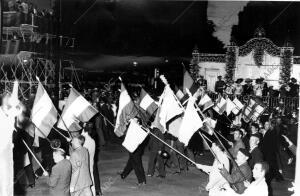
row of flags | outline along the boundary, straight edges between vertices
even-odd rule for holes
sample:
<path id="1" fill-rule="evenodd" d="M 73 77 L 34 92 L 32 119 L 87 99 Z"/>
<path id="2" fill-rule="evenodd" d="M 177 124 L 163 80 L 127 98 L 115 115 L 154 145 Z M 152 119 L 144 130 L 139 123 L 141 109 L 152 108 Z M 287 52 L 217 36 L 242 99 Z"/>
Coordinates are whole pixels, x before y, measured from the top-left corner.
<path id="1" fill-rule="evenodd" d="M 99 112 L 74 88 L 70 88 L 70 93 L 67 100 L 63 110 L 62 114 L 58 120 L 58 112 L 55 107 L 47 92 L 44 88 L 41 82 L 39 82 L 38 87 L 33 106 L 31 113 L 31 121 L 34 125 L 35 129 L 34 133 L 35 141 L 35 145 L 38 145 L 38 137 L 46 138 L 49 134 L 54 125 L 57 123 L 57 127 L 61 129 L 70 132 L 78 131 L 83 128 L 80 126 L 80 122 L 88 122 L 92 117 Z"/>
<path id="2" fill-rule="evenodd" d="M 247 123 L 251 120 L 255 120 L 264 112 L 264 106 L 258 100 L 250 99 L 246 105 L 245 105 L 236 98 L 232 100 L 227 97 L 226 99 L 220 95 L 214 104 L 213 100 L 209 96 L 209 95 L 203 92 L 196 92 L 200 89 L 195 83 L 191 83 L 191 77 L 189 76 L 188 72 L 185 72 L 185 77 L 189 77 L 190 79 L 185 79 L 184 84 L 187 90 L 183 92 L 177 88 L 176 93 L 175 94 L 168 84 L 166 85 L 162 94 L 161 95 L 158 103 L 156 103 L 144 89 L 141 90 L 140 101 L 137 107 L 141 107 L 145 110 L 149 111 L 150 115 L 156 114 L 151 126 L 159 129 L 164 133 L 168 133 L 178 138 L 178 140 L 187 146 L 194 133 L 201 129 L 212 135 L 212 130 L 216 125 L 216 120 L 203 116 L 203 112 L 211 108 L 221 115 L 223 115 L 226 111 L 226 115 L 230 115 L 232 113 L 236 115 L 241 112 L 243 118 Z M 121 119 L 121 115 L 127 116 L 127 119 L 123 118 L 124 121 L 119 121 L 119 124 L 116 124 L 115 133 L 121 133 L 119 136 L 125 135 L 127 122 L 129 125 L 123 146 L 132 152 L 146 137 L 148 134 L 142 127 L 137 130 L 137 126 L 130 126 L 133 122 L 129 120 L 135 117 L 133 116 L 129 117 L 130 110 L 125 110 L 120 107 L 119 108 L 117 119 Z M 125 88 L 121 92 L 119 103 L 122 107 L 122 92 L 127 96 L 126 100 L 128 105 L 132 101 Z M 195 93 L 199 93 L 201 99 L 197 105 L 195 97 L 189 97 Z M 125 126 L 121 129 L 124 131 L 119 132 L 121 126 Z M 135 128 L 134 132 L 131 128 Z"/>

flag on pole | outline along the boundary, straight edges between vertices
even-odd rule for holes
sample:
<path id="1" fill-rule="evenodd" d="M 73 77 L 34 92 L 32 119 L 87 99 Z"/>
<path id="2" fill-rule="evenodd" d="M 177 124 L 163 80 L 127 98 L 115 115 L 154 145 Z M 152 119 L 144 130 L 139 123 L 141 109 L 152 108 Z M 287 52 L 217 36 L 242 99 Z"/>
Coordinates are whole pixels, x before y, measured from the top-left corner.
<path id="1" fill-rule="evenodd" d="M 248 103 L 244 109 L 242 113 L 242 116 L 245 121 L 245 122 L 249 122 L 251 120 L 256 121 L 259 117 L 264 111 L 265 109 L 263 105 L 257 101 L 253 100 L 254 99 L 249 99 Z"/>
<path id="2" fill-rule="evenodd" d="M 228 116 L 236 107 L 236 105 L 231 101 L 229 97 L 227 97 L 226 102 L 226 112 Z"/>
<path id="3" fill-rule="evenodd" d="M 226 109 L 226 101 L 223 97 L 219 95 L 219 97 L 217 101 L 215 106 L 213 108 L 218 114 L 222 115 Z"/>
<path id="4" fill-rule="evenodd" d="M 239 110 L 242 110 L 244 106 L 239 100 L 240 99 L 236 98 L 232 101 L 234 103 L 236 107 L 231 111 L 236 115 L 241 111 Z"/>
<path id="5" fill-rule="evenodd" d="M 188 102 L 187 107 L 184 114 L 180 128 L 178 132 L 178 140 L 183 143 L 184 143 L 186 147 L 188 145 L 189 141 L 195 132 L 200 129 L 203 125 L 203 122 L 200 117 L 194 105 L 195 103 L 195 98 L 191 97 L 190 98 Z"/>
<path id="6" fill-rule="evenodd" d="M 39 82 L 38 87 L 33 105 L 33 107 L 31 113 L 31 120 L 34 125 L 35 135 L 34 133 L 36 141 L 38 140 L 38 137 L 44 138 L 48 136 L 52 128 L 57 121 L 57 115 L 58 115 L 57 111 L 52 102 L 48 94 L 44 88 L 41 82 Z"/>
<path id="7" fill-rule="evenodd" d="M 137 115 L 137 111 L 136 108 L 123 83 L 121 83 L 121 90 L 119 99 L 119 103 L 116 121 L 114 132 L 119 137 L 123 136 L 125 132 L 130 119 L 131 119 Z"/>
<path id="8" fill-rule="evenodd" d="M 68 130 L 72 132 L 78 131 L 83 128 L 79 125 L 79 122 L 88 122 L 92 117 L 98 113 L 97 109 L 94 108 L 78 91 L 71 87 L 70 92 L 63 111 L 61 117 L 58 122 L 57 127 L 64 130 Z"/>
<path id="9" fill-rule="evenodd" d="M 192 77 L 190 75 L 188 71 L 184 68 L 183 84 L 183 90 L 184 94 L 188 93 L 186 91 L 186 89 L 190 89 L 193 85 L 194 81 Z"/>
<path id="10" fill-rule="evenodd" d="M 206 94 L 204 94 L 200 100 L 198 105 L 201 107 L 203 107 L 202 111 L 204 112 L 205 111 L 214 105 L 214 104 L 211 98 Z"/>
<path id="11" fill-rule="evenodd" d="M 172 119 L 180 115 L 184 112 L 184 110 L 178 102 L 175 95 L 174 94 L 170 87 L 167 85 L 165 88 L 163 93 L 160 98 L 159 104 L 159 108 L 156 114 L 156 116 L 152 126 L 157 128 L 161 130 L 163 133 L 168 130 L 167 123 Z"/>
<path id="12" fill-rule="evenodd" d="M 140 97 L 140 101 L 139 105 L 142 109 L 146 111 L 147 115 L 148 113 L 150 117 L 151 116 L 157 111 L 158 106 L 155 102 L 146 91 L 142 88 L 141 90 Z"/>
<path id="13" fill-rule="evenodd" d="M 122 144 L 129 152 L 133 153 L 142 142 L 144 141 L 148 134 L 145 130 L 142 129 L 141 125 L 138 124 L 135 119 L 132 119 L 128 128 L 127 133 L 124 140 Z"/>
<path id="14" fill-rule="evenodd" d="M 175 93 L 176 97 L 180 100 L 184 97 L 184 92 L 183 94 L 182 90 L 180 90 L 176 85 L 175 87 Z"/>
<path id="15" fill-rule="evenodd" d="M 200 87 L 198 82 L 194 82 L 193 78 L 190 75 L 188 71 L 184 69 L 184 74 L 183 85 L 183 89 L 184 95 L 180 100 L 181 104 L 182 102 L 184 106 L 185 104 L 183 103 L 186 103 L 189 98 L 189 96 L 186 92 L 186 89 L 189 89 L 189 93 L 190 91 L 191 95 L 193 95 L 199 90 L 199 86 Z"/>

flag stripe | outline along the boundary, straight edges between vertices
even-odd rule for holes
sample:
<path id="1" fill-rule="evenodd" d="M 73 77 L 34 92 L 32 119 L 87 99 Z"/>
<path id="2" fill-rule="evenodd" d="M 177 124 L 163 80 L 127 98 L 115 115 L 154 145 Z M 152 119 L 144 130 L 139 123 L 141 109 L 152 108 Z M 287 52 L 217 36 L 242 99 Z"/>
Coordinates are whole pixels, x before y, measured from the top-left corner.
<path id="1" fill-rule="evenodd" d="M 57 111 L 52 102 L 52 101 L 46 91 L 43 87 L 41 83 L 39 83 L 39 84 L 34 102 L 31 115 L 31 120 L 34 124 L 36 126 L 35 129 L 35 137 L 40 137 L 44 138 L 48 136 L 53 126 L 57 121 Z"/>
<path id="2" fill-rule="evenodd" d="M 80 120 L 82 122 L 86 122 L 90 120 L 93 116 L 97 114 L 98 112 L 82 95 L 73 88 L 72 88 L 69 95 L 68 99 L 63 112 L 57 126 L 58 127 L 64 130 L 75 131 L 79 131 L 81 128 L 79 124 Z"/>

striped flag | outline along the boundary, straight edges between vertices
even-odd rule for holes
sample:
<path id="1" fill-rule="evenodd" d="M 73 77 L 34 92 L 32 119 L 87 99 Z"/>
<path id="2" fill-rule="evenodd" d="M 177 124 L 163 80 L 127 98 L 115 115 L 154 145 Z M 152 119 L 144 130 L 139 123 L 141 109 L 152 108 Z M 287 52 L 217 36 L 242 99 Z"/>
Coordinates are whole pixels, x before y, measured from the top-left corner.
<path id="1" fill-rule="evenodd" d="M 78 91 L 71 87 L 70 92 L 63 111 L 61 117 L 58 122 L 57 127 L 64 130 L 73 132 L 81 130 L 82 128 L 79 123 L 80 122 L 88 122 L 92 117 L 98 113 L 98 111 L 81 95 Z"/>
<path id="2" fill-rule="evenodd" d="M 140 101 L 139 105 L 142 109 L 146 111 L 147 114 L 149 114 L 149 116 L 152 116 L 156 111 L 158 107 L 158 106 L 155 102 L 146 91 L 142 88 L 141 90 L 140 97 Z"/>
<path id="3" fill-rule="evenodd" d="M 39 81 L 38 87 L 33 105 L 33 107 L 31 113 L 31 120 L 32 122 L 35 126 L 35 139 L 38 139 L 38 137 L 46 138 L 49 134 L 52 128 L 57 121 L 57 115 L 58 115 L 57 111 L 52 102 L 48 94 L 41 83 Z"/>
<path id="4" fill-rule="evenodd" d="M 217 101 L 215 106 L 213 108 L 218 114 L 222 115 L 226 109 L 226 101 L 223 97 L 219 95 L 219 97 Z"/>
<path id="5" fill-rule="evenodd" d="M 192 77 L 190 75 L 188 71 L 184 69 L 183 84 L 183 90 L 184 94 L 188 93 L 186 91 L 186 89 L 190 89 L 193 85 L 194 81 Z"/>
<path id="6" fill-rule="evenodd" d="M 180 90 L 176 85 L 175 87 L 175 93 L 176 97 L 180 100 L 184 97 L 184 92 L 183 94 L 182 90 Z"/>
<path id="7" fill-rule="evenodd" d="M 138 124 L 135 119 L 132 119 L 129 126 L 124 140 L 122 144 L 129 152 L 133 153 L 138 147 L 145 139 L 147 137 L 148 133 L 142 129 L 141 125 Z"/>
<path id="8" fill-rule="evenodd" d="M 168 129 L 168 122 L 174 118 L 178 117 L 180 115 L 184 112 L 184 110 L 178 102 L 176 97 L 175 95 L 169 86 L 166 86 L 164 91 L 160 98 L 159 104 L 159 108 L 156 114 L 156 116 L 152 126 L 157 128 L 161 130 L 163 133 L 167 131 Z"/>
<path id="9" fill-rule="evenodd" d="M 244 108 L 244 105 L 240 102 L 238 98 L 236 98 L 233 100 L 233 104 L 234 103 L 236 107 L 231 111 L 236 115 L 240 112 L 240 110 Z"/>
<path id="10" fill-rule="evenodd" d="M 194 133 L 198 130 L 203 126 L 203 122 L 200 117 L 194 105 L 195 103 L 195 98 L 191 97 L 190 98 L 188 102 L 186 110 L 184 114 L 180 128 L 178 132 L 178 140 L 183 143 L 187 146 L 190 140 Z"/>
<path id="11" fill-rule="evenodd" d="M 248 103 L 244 109 L 242 113 L 242 118 L 246 121 L 244 122 L 249 122 L 251 120 L 255 121 L 264 111 L 264 109 L 265 109 L 263 105 L 257 101 L 253 100 L 254 99 L 249 99 Z"/>
<path id="12" fill-rule="evenodd" d="M 236 108 L 236 105 L 231 101 L 229 97 L 227 97 L 226 102 L 226 112 L 228 116 L 233 110 L 234 109 Z"/>
<path id="13" fill-rule="evenodd" d="M 116 121 L 114 132 L 119 137 L 123 136 L 126 130 L 129 120 L 133 118 L 137 115 L 138 112 L 136 108 L 123 83 L 121 83 L 121 90 L 119 99 L 119 103 Z"/>
<path id="14" fill-rule="evenodd" d="M 204 94 L 200 100 L 198 105 L 201 107 L 203 107 L 202 111 L 204 112 L 205 111 L 214 105 L 214 104 L 211 98 L 206 94 Z"/>
<path id="15" fill-rule="evenodd" d="M 193 95 L 199 90 L 199 86 L 200 87 L 198 82 L 194 82 L 193 78 L 191 76 L 188 71 L 184 69 L 183 86 L 184 95 L 180 100 L 181 104 L 182 102 L 184 106 L 186 102 L 187 104 L 188 98 L 189 100 L 189 95 L 187 94 L 186 89 L 189 89 L 189 92 Z"/>

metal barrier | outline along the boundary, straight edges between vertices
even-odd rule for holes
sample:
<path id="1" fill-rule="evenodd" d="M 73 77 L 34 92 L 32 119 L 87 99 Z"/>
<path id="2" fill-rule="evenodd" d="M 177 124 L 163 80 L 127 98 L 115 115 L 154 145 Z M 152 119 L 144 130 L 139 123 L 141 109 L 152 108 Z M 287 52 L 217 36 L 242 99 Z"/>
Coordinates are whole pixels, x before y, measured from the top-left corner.
<path id="1" fill-rule="evenodd" d="M 299 105 L 299 97 L 271 97 L 269 96 L 257 97 L 253 95 L 249 95 L 245 96 L 236 96 L 243 104 L 248 103 L 246 102 L 250 99 L 248 98 L 254 98 L 254 99 L 258 98 L 267 106 L 267 110 L 271 111 L 278 107 L 282 108 L 287 111 L 292 112 L 298 109 Z M 213 92 L 209 92 L 207 93 L 213 101 L 216 101 L 218 98 L 218 94 L 217 94 Z M 233 95 L 227 95 L 231 100 L 235 98 L 236 97 Z"/>

